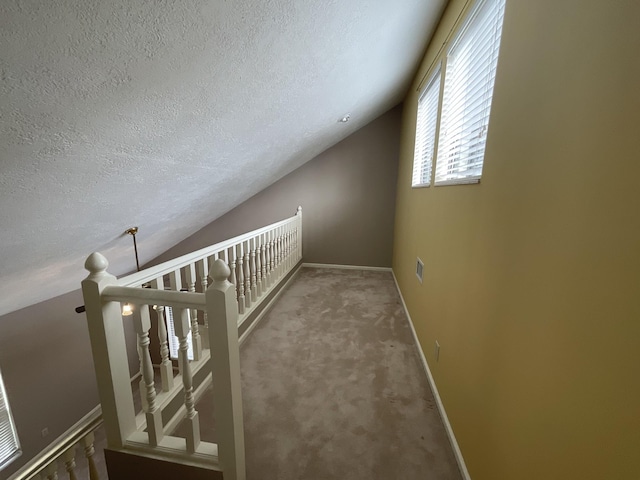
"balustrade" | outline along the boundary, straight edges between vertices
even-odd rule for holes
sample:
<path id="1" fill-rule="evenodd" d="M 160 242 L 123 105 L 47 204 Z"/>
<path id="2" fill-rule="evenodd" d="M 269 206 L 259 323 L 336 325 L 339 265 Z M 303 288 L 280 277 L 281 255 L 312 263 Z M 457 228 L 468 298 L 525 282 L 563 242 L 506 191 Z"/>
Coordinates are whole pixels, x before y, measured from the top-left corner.
<path id="1" fill-rule="evenodd" d="M 87 456 L 88 476 L 89 480 L 99 480 L 98 472 L 93 461 L 94 447 L 94 436 L 93 431 L 102 424 L 101 409 L 97 407 L 89 413 L 19 470 L 7 479 L 9 480 L 54 479 L 67 477 L 71 480 L 78 480 L 78 465 L 77 456 L 78 446 L 86 452 L 85 446 L 90 447 L 91 451 Z M 79 469 L 82 470 L 82 464 Z"/>
<path id="2" fill-rule="evenodd" d="M 244 456 L 238 346 L 238 327 L 298 263 L 302 257 L 301 233 L 302 217 L 300 207 L 294 217 L 117 280 L 106 272 L 108 264 L 102 255 L 92 254 L 85 264 L 90 273 L 83 285 L 90 336 L 94 355 L 106 359 L 95 364 L 108 445 L 117 449 L 153 450 L 155 456 L 160 457 L 178 446 L 171 432 L 179 421 L 186 421 L 186 439 L 181 450 L 191 456 L 189 462 L 197 462 L 206 454 L 215 456 L 207 465 L 219 458 L 226 479 L 244 479 Z M 118 302 L 128 302 L 134 309 L 133 322 L 136 333 L 141 375 L 140 390 L 144 411 L 136 420 L 128 375 L 125 340 Z M 211 378 L 197 373 L 210 366 L 217 383 L 213 392 L 219 445 L 201 442 L 199 416 L 196 403 L 202 385 L 194 379 Z M 151 352 L 149 304 L 157 311 L 159 350 L 161 392 L 156 392 Z M 172 308 L 175 334 L 178 338 L 178 375 L 175 379 L 170 354 L 167 326 L 167 306 Z M 184 392 L 183 406 L 173 419 L 163 422 L 162 413 L 179 392 Z M 74 473 L 75 454 L 70 449 L 64 456 L 64 464 L 71 478 Z M 193 347 L 193 361 L 188 360 L 189 339 Z M 170 456 L 175 462 L 182 455 L 175 450 Z M 170 290 L 165 290 L 165 276 L 168 276 Z M 198 322 L 198 311 L 202 312 L 202 326 Z M 90 464 L 93 453 L 86 453 Z M 143 284 L 152 288 L 140 288 Z"/>

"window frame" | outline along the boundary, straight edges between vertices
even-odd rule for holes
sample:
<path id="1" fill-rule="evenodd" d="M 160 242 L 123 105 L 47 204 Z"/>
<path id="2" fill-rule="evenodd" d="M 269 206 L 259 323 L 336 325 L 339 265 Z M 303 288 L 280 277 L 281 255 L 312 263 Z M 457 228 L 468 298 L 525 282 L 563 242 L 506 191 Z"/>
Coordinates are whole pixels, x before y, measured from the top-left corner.
<path id="1" fill-rule="evenodd" d="M 442 90 L 443 84 L 443 69 L 440 61 L 421 90 L 418 101 L 416 121 L 416 129 L 414 147 L 414 156 L 412 174 L 412 188 L 425 188 L 432 186 L 435 161 L 437 157 L 437 152 L 441 105 Z M 437 82 L 435 104 L 435 111 L 427 110 L 430 106 L 429 104 L 425 105 L 425 110 L 421 109 L 423 100 L 432 94 L 431 90 Z M 424 172 L 424 163 L 428 163 L 428 169 L 426 183 L 421 175 L 416 183 L 416 171 Z M 425 144 L 430 144 L 431 152 L 430 158 L 426 158 L 424 149 Z M 426 133 L 429 137 L 426 142 L 421 140 Z M 432 128 L 430 114 L 434 115 Z M 425 133 L 423 129 L 432 130 L 434 131 Z"/>
<path id="2" fill-rule="evenodd" d="M 9 433 L 8 438 L 12 438 L 13 442 L 9 449 L 8 454 L 3 458 L 0 457 L 0 471 L 2 470 L 22 454 L 21 446 L 17 430 L 7 395 L 1 371 L 0 372 L 0 411 L 6 411 L 6 423 L 0 423 L 0 433 L 3 427 L 8 427 Z M 0 450 L 4 448 L 3 446 Z"/>
<path id="3" fill-rule="evenodd" d="M 453 26 L 440 50 L 420 82 L 416 118 L 416 132 L 414 148 L 414 159 L 411 179 L 413 188 L 476 184 L 481 181 L 486 154 L 486 150 L 495 86 L 495 79 L 499 61 L 506 6 L 506 0 L 477 0 L 464 8 Z M 437 105 L 435 135 L 429 183 L 415 183 L 419 142 L 421 135 L 419 130 L 420 116 L 420 103 L 433 81 L 439 77 L 440 89 Z M 451 86 L 451 58 L 458 47 L 471 39 L 465 37 L 471 31 L 475 38 L 485 39 L 490 46 L 486 50 L 487 55 L 482 57 L 488 66 L 472 71 L 472 75 L 457 85 Z M 484 114 L 477 118 L 475 112 L 470 116 L 466 110 L 451 110 L 451 103 L 446 107 L 460 118 L 459 125 L 454 124 L 453 128 L 459 128 L 462 133 L 445 138 L 444 126 L 447 88 L 452 89 L 453 94 L 449 93 L 449 99 L 462 99 L 466 102 L 471 98 L 471 104 L 479 108 Z M 474 138 L 473 126 L 469 126 L 470 118 L 475 122 L 480 117 L 483 121 L 477 130 L 481 131 L 480 141 L 473 143 L 469 142 Z M 466 164 L 478 173 L 469 175 L 460 175 L 462 163 L 476 159 Z M 474 23 L 485 7 L 490 9 L 491 15 L 487 15 L 484 22 L 479 26 Z M 441 175 L 443 168 L 456 168 L 456 177 Z M 461 140 L 468 142 L 463 148 L 468 151 L 462 156 L 460 147 L 451 147 Z M 481 155 L 468 154 L 474 148 L 481 148 Z M 468 93 L 476 87 L 477 91 Z M 469 66 L 478 66 L 474 62 Z"/>

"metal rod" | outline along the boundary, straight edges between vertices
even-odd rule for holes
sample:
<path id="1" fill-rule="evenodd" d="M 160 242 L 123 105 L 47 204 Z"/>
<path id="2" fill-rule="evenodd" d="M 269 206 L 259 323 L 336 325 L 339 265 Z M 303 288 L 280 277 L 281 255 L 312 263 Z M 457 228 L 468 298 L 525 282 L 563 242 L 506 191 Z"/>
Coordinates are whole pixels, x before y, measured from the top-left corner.
<path id="1" fill-rule="evenodd" d="M 136 237 L 135 232 L 133 235 L 133 239 L 135 255 L 137 271 L 139 272 L 140 270 L 138 255 Z"/>

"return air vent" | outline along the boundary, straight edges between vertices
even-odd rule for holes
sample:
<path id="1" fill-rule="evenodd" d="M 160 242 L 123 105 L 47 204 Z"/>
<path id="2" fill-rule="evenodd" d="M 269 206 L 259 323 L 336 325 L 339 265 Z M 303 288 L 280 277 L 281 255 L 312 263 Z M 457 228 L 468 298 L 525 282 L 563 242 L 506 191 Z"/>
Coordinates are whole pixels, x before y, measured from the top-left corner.
<path id="1" fill-rule="evenodd" d="M 423 283 L 423 276 L 424 264 L 421 259 L 417 256 L 416 269 L 416 275 L 418 279 L 421 284 Z"/>

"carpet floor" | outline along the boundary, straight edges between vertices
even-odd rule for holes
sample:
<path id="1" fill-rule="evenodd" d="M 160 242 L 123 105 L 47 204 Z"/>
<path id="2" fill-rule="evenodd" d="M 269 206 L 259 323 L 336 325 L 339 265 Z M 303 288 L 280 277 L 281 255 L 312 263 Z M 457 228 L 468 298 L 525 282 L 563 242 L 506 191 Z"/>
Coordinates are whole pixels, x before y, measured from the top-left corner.
<path id="1" fill-rule="evenodd" d="M 304 268 L 251 334 L 241 349 L 241 358 L 247 473 L 249 480 L 383 479 L 388 480 L 461 480 L 461 476 L 418 355 L 411 331 L 391 274 L 387 272 Z M 216 441 L 212 415 L 212 396 L 209 390 L 198 402 L 203 440 Z"/>

